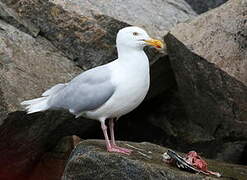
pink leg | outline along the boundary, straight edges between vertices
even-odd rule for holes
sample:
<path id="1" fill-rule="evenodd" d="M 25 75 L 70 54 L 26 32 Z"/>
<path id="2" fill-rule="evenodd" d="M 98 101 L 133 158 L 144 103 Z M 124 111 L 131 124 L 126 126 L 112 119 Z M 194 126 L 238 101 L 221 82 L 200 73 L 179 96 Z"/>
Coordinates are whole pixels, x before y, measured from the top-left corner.
<path id="1" fill-rule="evenodd" d="M 109 121 L 110 130 L 111 140 L 111 146 L 115 148 L 123 151 L 129 154 L 130 152 L 131 154 L 132 150 L 120 147 L 116 145 L 114 133 L 114 120 L 112 117 Z"/>
<path id="2" fill-rule="evenodd" d="M 126 154 L 128 155 L 129 153 L 126 152 L 117 148 L 111 146 L 108 136 L 107 131 L 107 126 L 105 125 L 105 121 L 101 121 L 101 127 L 103 131 L 106 143 L 107 151 L 110 152 L 116 152 Z"/>

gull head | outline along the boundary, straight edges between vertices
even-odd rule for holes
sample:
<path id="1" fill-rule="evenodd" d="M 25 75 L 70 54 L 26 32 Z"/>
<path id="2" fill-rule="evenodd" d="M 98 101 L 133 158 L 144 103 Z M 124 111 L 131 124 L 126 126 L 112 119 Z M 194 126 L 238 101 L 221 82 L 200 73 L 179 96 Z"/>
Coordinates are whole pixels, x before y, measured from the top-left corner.
<path id="1" fill-rule="evenodd" d="M 141 28 L 133 26 L 129 27 L 126 27 L 118 31 L 116 42 L 117 43 L 117 47 L 123 47 L 127 49 L 141 49 L 141 51 L 144 47 L 145 46 L 152 46 L 158 48 L 163 48 L 163 42 L 159 40 L 153 39 L 148 35 L 146 31 Z"/>

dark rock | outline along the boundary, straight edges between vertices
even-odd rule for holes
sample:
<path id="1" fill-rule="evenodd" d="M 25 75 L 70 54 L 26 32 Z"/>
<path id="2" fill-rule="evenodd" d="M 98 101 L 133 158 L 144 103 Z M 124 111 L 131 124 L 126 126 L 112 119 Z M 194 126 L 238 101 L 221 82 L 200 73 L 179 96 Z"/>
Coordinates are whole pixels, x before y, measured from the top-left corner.
<path id="1" fill-rule="evenodd" d="M 185 107 L 189 122 L 195 126 L 191 128 L 190 143 L 201 147 L 200 151 L 205 153 L 209 157 L 216 158 L 230 162 L 238 162 L 235 157 L 240 156 L 244 150 L 247 138 L 247 64 L 247 39 L 246 22 L 247 2 L 243 0 L 233 0 L 212 11 L 208 12 L 188 23 L 182 23 L 175 27 L 165 38 L 168 48 L 168 52 L 175 75 L 181 99 Z M 236 151 L 236 148 L 224 148 L 231 144 L 233 145 L 241 140 L 241 150 Z M 216 155 L 220 152 L 222 154 L 228 154 L 230 157 L 224 157 Z"/>
<path id="2" fill-rule="evenodd" d="M 247 145 L 247 141 L 236 141 L 232 142 L 228 142 L 223 144 L 221 152 L 218 152 L 216 157 L 217 157 L 218 160 L 232 162 L 238 162 L 244 164 L 246 164 L 247 161 L 244 158 L 247 154 L 245 154 L 246 152 L 244 150 Z"/>
<path id="3" fill-rule="evenodd" d="M 13 180 L 18 179 L 23 180 L 41 173 L 44 168 L 41 163 L 43 158 L 44 160 L 56 163 L 57 161 L 62 166 L 65 160 L 66 159 L 59 160 L 59 157 L 56 158 L 53 156 L 59 154 L 51 150 L 57 145 L 57 143 L 62 137 L 74 134 L 83 134 L 92 128 L 98 122 L 85 119 L 75 119 L 71 114 L 60 111 L 58 112 L 51 112 L 39 113 L 28 115 L 24 112 L 18 112 L 10 113 L 3 123 L 0 127 L 0 153 L 4 155 L 0 157 L 0 179 L 4 179 Z M 53 173 L 61 171 L 61 167 L 55 168 Z"/>
<path id="4" fill-rule="evenodd" d="M 66 163 L 71 152 L 74 147 L 73 145 L 73 141 L 72 136 L 68 136 L 61 139 L 58 143 L 55 148 L 53 148 L 51 152 L 46 152 L 40 159 L 38 163 L 32 171 L 29 179 L 32 180 L 61 180 L 65 167 Z"/>
<path id="5" fill-rule="evenodd" d="M 168 150 L 163 147 L 149 143 L 142 142 L 144 143 L 118 142 L 123 147 L 132 148 L 127 145 L 130 145 L 141 149 L 134 149 L 133 153 L 129 156 L 116 153 L 106 153 L 104 141 L 94 140 L 87 140 L 81 142 L 73 151 L 69 159 L 62 179 L 64 180 L 99 179 L 162 179 L 171 180 L 200 179 L 218 179 L 213 177 L 207 177 L 202 175 L 185 172 L 166 164 L 162 160 L 162 154 Z M 227 164 L 216 162 L 217 161 L 208 160 L 210 170 L 218 171 L 224 176 L 230 177 L 233 179 L 245 180 L 247 176 L 247 171 L 246 167 L 237 165 Z M 226 177 L 221 179 L 227 179 Z"/>
<path id="6" fill-rule="evenodd" d="M 205 0 L 207 1 L 203 0 L 185 0 L 192 8 L 193 10 L 199 14 L 203 13 L 211 9 L 215 8 L 228 1 L 229 0 Z"/>
<path id="7" fill-rule="evenodd" d="M 176 83 L 173 71 L 170 64 L 168 56 L 164 56 L 159 58 L 154 58 L 155 57 L 154 51 L 151 51 L 153 52 L 148 54 L 153 57 L 153 60 L 150 64 L 150 88 L 146 98 L 145 99 L 145 100 L 149 100 L 158 96 L 165 93 L 169 90 L 176 86 Z"/>

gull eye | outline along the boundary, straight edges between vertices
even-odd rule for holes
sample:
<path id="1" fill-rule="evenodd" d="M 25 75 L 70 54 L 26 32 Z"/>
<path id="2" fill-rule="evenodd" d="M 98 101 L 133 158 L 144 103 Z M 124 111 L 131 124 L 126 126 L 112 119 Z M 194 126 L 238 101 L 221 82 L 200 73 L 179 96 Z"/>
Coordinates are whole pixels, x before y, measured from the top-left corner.
<path id="1" fill-rule="evenodd" d="M 134 37 L 135 36 L 139 35 L 139 33 L 137 32 L 133 32 Z"/>

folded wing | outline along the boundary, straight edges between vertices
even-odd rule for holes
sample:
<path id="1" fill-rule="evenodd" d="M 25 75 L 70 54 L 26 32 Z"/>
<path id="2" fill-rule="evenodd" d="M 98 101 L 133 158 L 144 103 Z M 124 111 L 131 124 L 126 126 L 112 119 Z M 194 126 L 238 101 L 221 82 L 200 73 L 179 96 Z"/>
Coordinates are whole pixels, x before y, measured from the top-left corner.
<path id="1" fill-rule="evenodd" d="M 76 115 L 80 114 L 82 112 L 96 109 L 103 105 L 110 97 L 114 94 L 115 88 L 111 81 L 111 73 L 110 69 L 106 66 L 100 66 L 89 70 L 81 74 L 68 83 L 63 85 L 56 85 L 49 93 L 49 89 L 44 95 L 51 95 L 48 102 L 48 106 L 52 109 L 67 109 L 71 112 Z M 55 93 L 51 93 L 53 89 Z"/>

